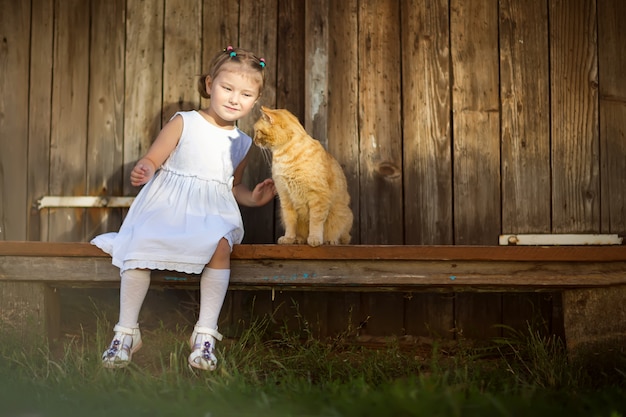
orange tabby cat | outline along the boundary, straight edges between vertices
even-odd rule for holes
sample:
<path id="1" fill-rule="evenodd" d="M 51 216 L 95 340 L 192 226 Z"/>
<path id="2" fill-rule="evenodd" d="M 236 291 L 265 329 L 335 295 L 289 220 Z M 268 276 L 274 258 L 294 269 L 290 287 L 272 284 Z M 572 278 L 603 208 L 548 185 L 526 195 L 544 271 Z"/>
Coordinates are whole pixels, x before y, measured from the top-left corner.
<path id="1" fill-rule="evenodd" d="M 305 242 L 314 247 L 324 244 L 348 244 L 351 238 L 350 233 L 353 220 L 353 215 L 349 206 L 350 200 L 345 176 L 339 164 L 324 148 L 320 142 L 309 136 L 296 117 L 286 109 L 271 109 L 261 106 L 262 115 L 254 126 L 254 143 L 261 148 L 270 150 L 272 154 L 272 174 L 280 201 L 280 205 L 285 234 L 277 240 L 279 244 L 301 244 Z"/>

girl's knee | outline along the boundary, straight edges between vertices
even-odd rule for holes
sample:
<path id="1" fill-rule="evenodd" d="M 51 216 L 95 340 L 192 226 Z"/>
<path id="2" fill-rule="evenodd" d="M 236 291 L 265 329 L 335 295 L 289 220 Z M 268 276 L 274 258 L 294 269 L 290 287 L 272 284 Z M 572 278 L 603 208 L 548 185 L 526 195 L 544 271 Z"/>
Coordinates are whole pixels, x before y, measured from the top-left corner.
<path id="1" fill-rule="evenodd" d="M 219 242 L 215 252 L 208 265 L 209 267 L 220 268 L 225 268 L 229 267 L 230 263 L 231 248 L 229 242 L 223 237 Z"/>

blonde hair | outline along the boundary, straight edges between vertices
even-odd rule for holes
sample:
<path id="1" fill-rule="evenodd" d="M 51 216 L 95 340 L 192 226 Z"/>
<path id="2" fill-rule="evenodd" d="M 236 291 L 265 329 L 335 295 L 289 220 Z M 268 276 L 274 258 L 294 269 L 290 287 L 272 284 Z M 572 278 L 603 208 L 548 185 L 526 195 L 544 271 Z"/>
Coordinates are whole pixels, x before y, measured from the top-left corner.
<path id="1" fill-rule="evenodd" d="M 210 63 L 208 72 L 200 76 L 198 80 L 198 91 L 203 98 L 210 99 L 210 94 L 206 88 L 206 78 L 215 79 L 220 72 L 224 69 L 224 65 L 231 62 L 240 64 L 243 68 L 257 73 L 261 75 L 261 83 L 259 89 L 260 96 L 265 85 L 265 60 L 258 57 L 250 51 L 240 48 L 230 46 L 214 56 Z"/>

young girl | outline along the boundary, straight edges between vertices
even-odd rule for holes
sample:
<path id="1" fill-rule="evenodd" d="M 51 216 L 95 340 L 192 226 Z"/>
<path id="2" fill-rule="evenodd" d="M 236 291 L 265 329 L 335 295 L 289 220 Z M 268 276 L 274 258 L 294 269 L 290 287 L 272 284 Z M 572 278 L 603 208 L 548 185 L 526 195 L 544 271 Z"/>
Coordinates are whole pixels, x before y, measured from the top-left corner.
<path id="1" fill-rule="evenodd" d="M 172 270 L 187 273 L 201 273 L 199 317 L 190 339 L 191 352 L 188 361 L 191 366 L 204 370 L 214 370 L 217 362 L 214 352 L 215 342 L 223 337 L 217 332 L 217 321 L 227 290 L 230 274 L 230 255 L 233 245 L 242 242 L 244 229 L 238 204 L 252 207 L 265 205 L 275 197 L 276 191 L 272 179 L 263 180 L 251 191 L 241 183 L 251 139 L 236 127 L 236 121 L 249 113 L 261 95 L 265 81 L 265 61 L 242 49 L 229 47 L 212 60 L 208 73 L 200 78 L 198 87 L 202 96 L 211 100 L 208 108 L 197 111 L 179 112 L 164 126 L 145 156 L 137 162 L 130 175 L 132 186 L 145 185 L 134 201 L 119 231 L 96 236 L 91 242 L 112 256 L 112 263 L 120 269 L 121 278 L 119 319 L 114 328 L 115 335 L 108 349 L 103 353 L 102 360 L 105 367 L 114 368 L 127 366 L 142 343 L 138 322 L 139 313 L 149 287 L 151 270 Z"/>

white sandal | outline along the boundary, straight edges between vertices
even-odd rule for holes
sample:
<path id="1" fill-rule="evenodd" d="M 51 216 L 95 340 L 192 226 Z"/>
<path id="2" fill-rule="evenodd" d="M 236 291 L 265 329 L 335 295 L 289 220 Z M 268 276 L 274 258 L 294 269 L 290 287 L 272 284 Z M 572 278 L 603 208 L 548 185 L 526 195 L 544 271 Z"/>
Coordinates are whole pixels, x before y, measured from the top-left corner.
<path id="1" fill-rule="evenodd" d="M 190 339 L 190 346 L 192 351 L 188 358 L 188 361 L 191 366 L 203 370 L 208 370 L 212 371 L 216 369 L 217 363 L 217 359 L 214 353 L 215 343 L 215 339 L 221 341 L 223 337 L 216 329 L 212 329 L 196 325 Z"/>
<path id="2" fill-rule="evenodd" d="M 115 335 L 108 349 L 102 354 L 102 363 L 105 368 L 121 368 L 127 366 L 131 361 L 133 353 L 139 350 L 142 345 L 141 334 L 138 327 L 130 328 L 117 324 L 114 328 Z"/>

